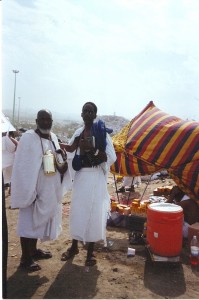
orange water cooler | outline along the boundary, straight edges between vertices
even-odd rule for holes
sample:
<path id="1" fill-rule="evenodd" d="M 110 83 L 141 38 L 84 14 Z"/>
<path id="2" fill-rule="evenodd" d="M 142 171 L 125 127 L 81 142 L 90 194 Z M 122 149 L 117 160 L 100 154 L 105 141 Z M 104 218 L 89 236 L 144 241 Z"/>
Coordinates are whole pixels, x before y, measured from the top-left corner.
<path id="1" fill-rule="evenodd" d="M 182 245 L 182 238 L 183 216 L 183 209 L 179 206 L 174 204 L 168 203 L 154 203 L 149 205 L 147 211 L 147 242 L 150 249 L 155 255 L 170 257 L 177 256 L 181 253 Z"/>

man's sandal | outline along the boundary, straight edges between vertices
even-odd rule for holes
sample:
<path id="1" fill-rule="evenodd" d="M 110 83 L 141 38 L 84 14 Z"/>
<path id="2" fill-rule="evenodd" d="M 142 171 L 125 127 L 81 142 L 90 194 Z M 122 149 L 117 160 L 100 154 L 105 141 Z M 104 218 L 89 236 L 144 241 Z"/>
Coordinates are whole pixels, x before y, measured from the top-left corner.
<path id="1" fill-rule="evenodd" d="M 38 260 L 41 259 L 47 259 L 52 258 L 52 253 L 50 251 L 46 251 L 39 249 L 38 248 L 32 257 L 33 257 L 33 258 Z"/>
<path id="2" fill-rule="evenodd" d="M 62 252 L 61 261 L 65 261 L 69 260 L 69 259 L 74 257 L 75 255 L 79 253 L 79 250 L 77 249 L 72 249 L 72 247 L 68 249 L 67 250 L 67 251 L 63 253 Z"/>
<path id="3" fill-rule="evenodd" d="M 41 270 L 41 268 L 39 264 L 35 263 L 32 259 L 28 259 L 28 260 L 21 261 L 19 267 L 22 269 L 27 271 L 28 272 L 33 272 Z"/>
<path id="4" fill-rule="evenodd" d="M 85 262 L 85 266 L 92 266 L 96 265 L 97 262 L 95 257 L 93 254 L 91 257 L 87 258 Z"/>

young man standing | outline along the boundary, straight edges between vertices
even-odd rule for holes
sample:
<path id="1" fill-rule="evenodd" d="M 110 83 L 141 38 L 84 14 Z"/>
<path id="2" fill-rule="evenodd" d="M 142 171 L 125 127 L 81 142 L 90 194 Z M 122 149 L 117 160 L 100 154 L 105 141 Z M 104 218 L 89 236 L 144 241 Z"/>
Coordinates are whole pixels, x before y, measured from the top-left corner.
<path id="1" fill-rule="evenodd" d="M 88 244 L 87 255 L 85 265 L 88 266 L 96 265 L 96 260 L 94 254 L 93 254 L 95 242 L 102 240 L 106 241 L 106 227 L 108 212 L 110 208 L 110 198 L 107 187 L 107 175 L 110 166 L 116 160 L 116 156 L 111 138 L 103 126 L 100 130 L 102 123 L 93 123 L 97 115 L 97 106 L 92 102 L 88 102 L 83 105 L 81 116 L 82 116 L 84 122 L 84 126 L 78 129 L 74 134 L 69 145 L 64 144 L 60 145 L 67 151 L 72 152 L 76 149 L 76 156 L 79 160 L 78 164 L 73 163 L 73 166 L 76 170 L 74 178 L 71 203 L 70 216 L 70 233 L 72 237 L 72 245 L 67 251 L 62 254 L 61 260 L 65 261 L 73 257 L 79 253 L 78 246 L 78 240 Z"/>

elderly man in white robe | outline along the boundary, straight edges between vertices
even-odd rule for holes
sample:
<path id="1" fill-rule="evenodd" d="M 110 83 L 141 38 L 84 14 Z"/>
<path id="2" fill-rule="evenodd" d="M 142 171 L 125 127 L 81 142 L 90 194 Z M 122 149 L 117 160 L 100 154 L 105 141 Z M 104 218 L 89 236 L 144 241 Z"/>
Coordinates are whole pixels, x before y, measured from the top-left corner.
<path id="1" fill-rule="evenodd" d="M 25 132 L 21 138 L 17 148 L 12 174 L 11 182 L 12 186 L 11 199 L 11 208 L 19 208 L 19 215 L 17 229 L 17 233 L 20 238 L 22 254 L 21 258 L 20 267 L 25 269 L 30 272 L 39 271 L 41 267 L 35 260 L 52 258 L 51 252 L 37 249 L 37 240 L 40 238 L 41 242 L 49 240 L 57 239 L 62 229 L 62 199 L 67 190 L 70 188 L 71 182 L 67 164 L 66 156 L 60 148 L 57 137 L 51 130 L 53 121 L 51 112 L 47 110 L 39 110 L 36 121 L 37 126 L 37 130 L 29 130 Z M 54 163 L 55 160 L 60 160 L 56 167 Z"/>
<path id="2" fill-rule="evenodd" d="M 78 241 L 82 241 L 84 243 L 88 243 L 87 255 L 85 265 L 88 266 L 96 265 L 96 260 L 94 254 L 93 254 L 95 241 L 104 241 L 106 244 L 106 228 L 108 213 L 110 210 L 110 198 L 107 187 L 107 175 L 111 165 L 117 159 L 111 138 L 103 127 L 102 132 L 97 135 L 93 130 L 93 122 L 96 117 L 97 111 L 96 105 L 92 102 L 86 102 L 83 107 L 81 116 L 82 116 L 84 122 L 84 126 L 75 132 L 69 144 L 71 145 L 61 144 L 62 148 L 69 152 L 76 150 L 75 157 L 81 159 L 73 162 L 73 167 L 76 171 L 74 177 L 72 192 L 70 215 L 70 233 L 73 240 L 72 245 L 67 251 L 62 254 L 61 260 L 65 261 L 73 257 L 79 253 L 78 246 Z M 98 137 L 102 133 L 104 140 Z M 103 150 L 102 144 L 104 144 L 104 148 Z M 103 124 L 102 120 L 100 124 Z"/>

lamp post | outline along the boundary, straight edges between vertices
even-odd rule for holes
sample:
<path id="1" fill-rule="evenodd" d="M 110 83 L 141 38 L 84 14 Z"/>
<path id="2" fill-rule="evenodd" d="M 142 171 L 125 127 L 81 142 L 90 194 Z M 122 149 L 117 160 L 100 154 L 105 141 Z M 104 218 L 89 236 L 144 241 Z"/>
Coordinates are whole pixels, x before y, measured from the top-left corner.
<path id="1" fill-rule="evenodd" d="M 20 72 L 17 70 L 13 70 L 14 75 L 15 74 L 14 88 L 14 92 L 13 107 L 13 111 L 12 120 L 14 126 L 15 121 L 14 123 L 15 119 L 15 101 L 16 87 L 16 74 Z"/>
<path id="2" fill-rule="evenodd" d="M 19 123 L 20 111 L 20 103 L 21 97 L 18 97 L 18 125 L 19 127 Z"/>

